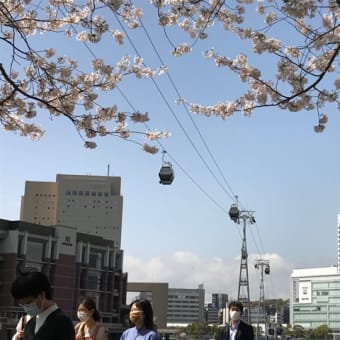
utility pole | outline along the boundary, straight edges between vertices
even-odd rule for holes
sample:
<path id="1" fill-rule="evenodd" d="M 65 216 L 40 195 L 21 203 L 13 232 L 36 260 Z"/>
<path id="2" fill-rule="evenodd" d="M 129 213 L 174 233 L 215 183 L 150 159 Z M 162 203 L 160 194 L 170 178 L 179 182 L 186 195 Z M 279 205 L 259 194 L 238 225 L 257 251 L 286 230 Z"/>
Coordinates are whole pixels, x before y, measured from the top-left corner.
<path id="1" fill-rule="evenodd" d="M 241 253 L 241 257 L 239 277 L 238 294 L 238 300 L 242 303 L 245 308 L 243 318 L 248 324 L 251 324 L 250 296 L 249 291 L 248 261 L 247 245 L 246 238 L 246 226 L 248 221 L 251 224 L 256 223 L 255 219 L 253 216 L 254 211 L 239 210 L 237 204 L 233 204 L 229 211 L 229 215 L 232 220 L 236 223 L 240 224 L 241 219 L 243 223 L 243 232 Z"/>
<path id="2" fill-rule="evenodd" d="M 265 330 L 264 331 L 266 335 L 267 331 L 267 326 L 266 328 L 267 323 L 267 319 L 264 304 L 264 281 L 263 276 L 264 273 L 268 275 L 270 274 L 269 260 L 259 259 L 255 261 L 255 269 L 260 269 L 261 278 L 260 285 L 260 295 L 258 307 L 257 323 L 256 334 L 256 339 L 258 339 L 259 323 L 260 314 L 261 315 L 263 315 L 264 322 L 265 326 Z"/>

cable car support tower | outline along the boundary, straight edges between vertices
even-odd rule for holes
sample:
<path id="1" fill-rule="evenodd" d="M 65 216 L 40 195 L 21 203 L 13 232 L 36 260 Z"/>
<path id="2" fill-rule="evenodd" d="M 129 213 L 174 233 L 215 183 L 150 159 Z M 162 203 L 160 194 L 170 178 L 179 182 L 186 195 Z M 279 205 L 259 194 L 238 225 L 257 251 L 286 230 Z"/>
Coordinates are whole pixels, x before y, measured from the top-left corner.
<path id="1" fill-rule="evenodd" d="M 239 210 L 238 204 L 233 204 L 229 211 L 229 216 L 235 223 L 240 224 L 241 220 L 243 223 L 243 232 L 241 252 L 241 257 L 239 277 L 238 292 L 238 299 L 243 305 L 245 307 L 243 317 L 244 321 L 251 325 L 250 295 L 249 292 L 248 259 L 247 247 L 246 234 L 246 228 L 247 222 L 251 224 L 256 223 L 255 219 L 253 215 L 254 211 L 243 210 Z"/>
<path id="2" fill-rule="evenodd" d="M 260 258 L 255 261 L 255 269 L 260 269 L 261 278 L 260 285 L 260 294 L 258 308 L 257 322 L 256 335 L 256 340 L 258 339 L 259 327 L 259 321 L 261 315 L 264 322 L 264 334 L 267 334 L 267 321 L 266 312 L 264 304 L 264 276 L 263 274 L 269 275 L 270 273 L 270 269 L 269 260 L 267 260 Z"/>

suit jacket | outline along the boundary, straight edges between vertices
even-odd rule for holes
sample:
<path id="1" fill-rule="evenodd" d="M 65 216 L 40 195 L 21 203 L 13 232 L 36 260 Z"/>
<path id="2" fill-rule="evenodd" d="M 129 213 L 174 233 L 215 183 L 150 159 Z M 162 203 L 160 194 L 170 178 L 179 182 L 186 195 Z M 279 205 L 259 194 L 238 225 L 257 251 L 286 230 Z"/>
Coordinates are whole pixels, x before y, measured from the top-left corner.
<path id="1" fill-rule="evenodd" d="M 251 326 L 241 320 L 240 321 L 237 332 L 235 336 L 235 340 L 254 340 L 254 331 L 252 326 Z M 226 325 L 225 327 L 218 329 L 217 333 L 215 337 L 216 340 L 230 340 L 229 334 L 230 326 L 231 325 Z"/>

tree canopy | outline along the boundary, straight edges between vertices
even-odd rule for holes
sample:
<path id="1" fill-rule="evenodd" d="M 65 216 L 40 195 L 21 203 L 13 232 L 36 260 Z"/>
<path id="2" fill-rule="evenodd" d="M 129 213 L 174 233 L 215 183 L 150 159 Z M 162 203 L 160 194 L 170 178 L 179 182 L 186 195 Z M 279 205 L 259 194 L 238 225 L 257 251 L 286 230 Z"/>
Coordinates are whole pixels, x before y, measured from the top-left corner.
<path id="1" fill-rule="evenodd" d="M 147 1 L 115 0 L 5 0 L 0 2 L 0 39 L 2 54 L 0 65 L 0 121 L 5 130 L 11 131 L 36 139 L 44 135 L 44 129 L 40 126 L 38 116 L 45 115 L 51 117 L 62 116 L 72 123 L 88 148 L 96 148 L 97 137 L 112 135 L 125 139 L 130 139 L 140 135 L 146 138 L 147 142 L 136 141 L 148 152 L 155 153 L 159 149 L 148 142 L 169 136 L 167 131 L 134 130 L 129 126 L 142 123 L 148 128 L 149 114 L 137 108 L 130 112 L 122 111 L 116 103 L 103 102 L 102 98 L 119 89 L 119 85 L 126 77 L 151 78 L 167 72 L 167 64 L 152 68 L 148 66 L 141 55 L 130 56 L 122 54 L 115 62 L 108 63 L 101 48 L 96 49 L 96 53 L 88 65 L 64 55 L 63 50 L 54 48 L 54 38 L 62 36 L 66 44 L 94 46 L 109 39 L 119 47 L 125 43 L 129 32 L 142 26 L 143 9 L 147 6 L 157 13 L 158 26 L 170 45 L 172 55 L 177 58 L 189 53 L 199 40 L 209 40 L 211 30 L 221 30 L 220 34 L 231 35 L 248 44 L 248 48 L 236 55 L 228 56 L 212 47 L 202 52 L 207 59 L 214 62 L 217 67 L 237 75 L 246 90 L 234 98 L 223 98 L 217 103 L 192 103 L 189 98 L 178 98 L 177 103 L 186 107 L 191 113 L 207 116 L 217 116 L 224 119 L 238 112 L 248 116 L 260 108 L 275 108 L 292 112 L 311 111 L 316 115 L 315 132 L 322 132 L 328 120 L 327 110 L 340 108 L 339 94 L 340 0 L 206 0 L 151 0 Z M 274 72 L 265 72 L 266 66 L 253 56 L 270 55 Z M 186 32 L 186 40 L 174 42 L 170 35 L 171 30 Z M 118 18 L 121 25 L 113 25 L 112 16 Z M 254 15 L 258 16 L 258 20 L 253 20 Z"/>

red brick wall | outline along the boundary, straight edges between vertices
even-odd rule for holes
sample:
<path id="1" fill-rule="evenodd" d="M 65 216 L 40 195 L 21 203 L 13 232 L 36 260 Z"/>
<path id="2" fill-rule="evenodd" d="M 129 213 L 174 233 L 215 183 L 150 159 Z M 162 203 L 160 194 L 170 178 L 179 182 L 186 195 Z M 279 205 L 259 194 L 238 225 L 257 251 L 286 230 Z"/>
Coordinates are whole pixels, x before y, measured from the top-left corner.
<path id="1" fill-rule="evenodd" d="M 59 307 L 63 309 L 69 316 L 72 316 L 74 311 L 74 296 L 73 296 L 75 284 L 75 256 L 64 255 L 60 254 L 59 258 L 56 263 L 55 270 L 54 281 L 50 283 L 53 285 L 53 291 L 54 299 L 57 303 Z"/>

